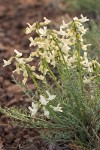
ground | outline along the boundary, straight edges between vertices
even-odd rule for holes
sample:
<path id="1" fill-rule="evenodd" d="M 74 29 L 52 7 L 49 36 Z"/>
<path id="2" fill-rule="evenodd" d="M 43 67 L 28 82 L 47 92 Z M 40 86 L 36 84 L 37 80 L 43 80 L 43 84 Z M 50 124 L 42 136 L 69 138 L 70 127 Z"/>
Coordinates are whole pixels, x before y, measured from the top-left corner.
<path id="1" fill-rule="evenodd" d="M 25 30 L 26 24 L 27 22 L 32 23 L 36 21 L 36 20 L 40 21 L 43 20 L 44 16 L 53 21 L 53 26 L 58 25 L 63 17 L 67 17 L 66 16 L 63 11 L 64 10 L 59 10 L 57 5 L 55 5 L 54 1 L 48 0 L 15 0 L 17 1 L 11 0 L 2 0 L 4 1 L 0 1 L 0 105 L 3 107 L 10 107 L 14 105 L 19 106 L 28 106 L 30 102 L 28 98 L 23 96 L 22 92 L 18 86 L 17 87 L 13 81 L 12 82 L 11 71 L 12 71 L 14 66 L 13 65 L 5 68 L 1 66 L 3 66 L 3 59 L 7 59 L 13 54 L 13 50 L 16 49 L 22 52 L 26 55 L 29 53 L 29 42 L 24 32 Z M 11 121 L 11 119 L 0 113 L 0 150 L 53 150 L 68 150 L 68 148 L 66 144 L 60 145 L 61 146 L 50 144 L 44 143 L 40 138 L 37 130 L 33 129 L 31 129 L 21 128 L 16 125 L 12 126 Z M 34 86 L 30 81 L 29 86 L 34 92 Z"/>

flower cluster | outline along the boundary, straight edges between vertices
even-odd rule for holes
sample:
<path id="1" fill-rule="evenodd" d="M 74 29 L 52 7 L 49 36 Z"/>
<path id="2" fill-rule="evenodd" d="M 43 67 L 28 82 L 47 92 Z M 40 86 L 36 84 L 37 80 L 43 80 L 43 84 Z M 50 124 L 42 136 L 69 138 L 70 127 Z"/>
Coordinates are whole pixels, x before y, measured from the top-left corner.
<path id="1" fill-rule="evenodd" d="M 22 53 L 21 53 L 16 50 L 14 50 L 15 54 L 15 55 L 8 60 L 9 61 L 3 60 L 4 62 L 4 66 L 3 64 L 4 67 L 11 64 L 14 60 L 16 67 L 16 68 L 13 72 L 13 73 L 17 72 L 15 73 L 20 74 L 20 72 L 24 72 L 23 73 L 24 78 L 22 82 L 25 84 L 27 80 L 28 76 L 27 66 L 31 71 L 35 71 L 35 66 L 33 66 L 31 67 L 28 63 L 34 60 L 33 59 L 30 55 L 28 58 L 24 58 L 20 57 L 22 56 Z"/>
<path id="2" fill-rule="evenodd" d="M 85 29 L 83 25 L 83 23 L 89 20 L 90 19 L 88 19 L 82 15 L 81 14 L 81 19 L 79 19 L 76 17 L 72 19 L 74 20 L 68 23 L 65 23 L 63 19 L 63 22 L 61 26 L 59 31 L 55 30 L 51 30 L 46 27 L 48 26 L 43 26 L 43 29 L 41 26 L 41 22 L 38 26 L 38 28 L 36 28 L 36 31 L 39 36 L 34 39 L 31 37 L 29 38 L 30 42 L 30 46 L 36 46 L 38 47 L 36 51 L 31 53 L 32 56 L 39 57 L 41 58 L 39 64 L 39 70 L 43 75 L 43 76 L 47 74 L 49 70 L 48 69 L 48 64 L 53 65 L 51 66 L 56 67 L 57 63 L 61 62 L 64 63 L 64 60 L 67 64 L 68 68 L 77 68 L 77 65 L 75 64 L 79 63 L 78 61 L 77 44 L 75 43 L 79 43 L 81 51 L 82 49 L 83 51 L 84 56 L 79 56 L 80 58 L 80 64 L 83 70 L 85 71 L 84 74 L 88 74 L 88 76 L 84 76 L 83 81 L 84 79 L 84 83 L 86 83 L 86 79 L 91 77 L 92 81 L 95 77 L 93 77 L 94 71 L 94 61 L 92 61 L 88 60 L 87 54 L 86 50 L 87 51 L 88 46 L 91 46 L 91 44 L 84 44 L 84 42 L 83 37 L 86 33 L 88 29 Z M 100 68 L 100 64 L 96 62 L 97 68 Z M 50 23 L 50 21 L 47 22 Z M 39 27 L 40 25 L 40 29 Z"/>
<path id="3" fill-rule="evenodd" d="M 48 96 L 48 98 L 47 98 L 42 95 L 40 95 L 40 97 L 39 102 L 34 103 L 33 101 L 32 103 L 32 107 L 29 106 L 29 109 L 32 117 L 35 117 L 38 111 L 40 111 L 40 110 L 44 112 L 44 117 L 45 115 L 48 119 L 50 117 L 50 113 L 48 109 L 49 108 L 50 108 L 57 112 L 62 112 L 62 107 L 60 107 L 60 103 L 56 106 L 52 106 L 50 103 L 50 101 L 54 100 L 56 96 L 57 95 L 50 95 L 50 94 L 47 90 L 46 93 Z"/>
<path id="4" fill-rule="evenodd" d="M 88 19 L 82 15 L 81 14 L 81 19 L 78 19 L 76 16 L 71 22 L 67 23 L 66 24 L 64 20 L 61 26 L 59 31 L 55 30 L 51 30 L 47 28 L 47 26 L 51 21 L 47 19 L 44 16 L 44 22 L 39 23 L 37 22 L 32 25 L 31 26 L 28 22 L 28 26 L 26 29 L 26 34 L 29 34 L 34 31 L 35 32 L 36 32 L 38 36 L 37 37 L 33 39 L 33 37 L 29 37 L 30 43 L 30 47 L 35 46 L 33 47 L 37 47 L 36 51 L 35 52 L 31 52 L 29 58 L 22 58 L 22 53 L 20 53 L 16 50 L 15 49 L 16 56 L 11 57 L 8 61 L 4 60 L 4 66 L 9 65 L 11 64 L 14 59 L 16 66 L 16 70 L 12 72 L 17 72 L 19 75 L 20 71 L 22 71 L 24 76 L 23 83 L 25 84 L 29 75 L 28 74 L 28 69 L 31 71 L 35 78 L 42 80 L 43 80 L 45 75 L 49 72 L 48 64 L 52 65 L 54 68 L 60 62 L 64 63 L 65 61 L 66 65 L 67 63 L 68 69 L 73 68 L 77 68 L 78 58 L 79 57 L 80 57 L 80 64 L 82 68 L 85 72 L 85 74 L 89 74 L 93 76 L 93 73 L 96 65 L 96 68 L 100 68 L 100 64 L 98 62 L 94 61 L 89 61 L 87 56 L 87 52 L 86 51 L 88 46 L 90 46 L 90 44 L 85 45 L 84 43 L 83 36 L 87 31 L 82 24 L 83 23 L 89 20 L 90 19 Z M 40 58 L 39 63 L 39 69 L 38 71 L 42 73 L 38 74 L 35 71 L 35 66 L 33 66 L 31 67 L 28 63 L 34 60 L 35 57 L 39 57 Z M 83 56 L 78 56 L 77 47 L 77 42 L 79 44 L 81 51 L 82 49 L 84 54 Z M 87 79 L 87 76 L 85 76 L 84 79 Z M 86 80 L 83 81 L 86 82 Z"/>

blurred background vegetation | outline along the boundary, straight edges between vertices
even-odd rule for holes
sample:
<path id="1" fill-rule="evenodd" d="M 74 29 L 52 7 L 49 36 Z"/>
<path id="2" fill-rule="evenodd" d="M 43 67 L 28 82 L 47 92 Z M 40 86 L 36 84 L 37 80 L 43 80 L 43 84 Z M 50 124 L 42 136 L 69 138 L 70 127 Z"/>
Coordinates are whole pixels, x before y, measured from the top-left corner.
<path id="1" fill-rule="evenodd" d="M 92 14 L 97 12 L 98 10 L 99 12 L 100 6 L 100 0 L 63 0 L 63 2 L 65 2 L 67 6 L 67 10 L 73 12 L 81 12 L 88 13 L 92 13 Z"/>

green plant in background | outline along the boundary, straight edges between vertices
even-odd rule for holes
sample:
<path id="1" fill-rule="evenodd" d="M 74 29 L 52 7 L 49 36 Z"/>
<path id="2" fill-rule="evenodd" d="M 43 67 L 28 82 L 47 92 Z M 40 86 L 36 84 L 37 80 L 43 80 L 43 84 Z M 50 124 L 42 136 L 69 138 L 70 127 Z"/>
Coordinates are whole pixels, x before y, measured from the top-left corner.
<path id="1" fill-rule="evenodd" d="M 90 29 L 86 35 L 86 41 L 89 41 L 87 42 L 92 43 L 91 48 L 89 51 L 90 56 L 94 59 L 98 60 L 100 63 L 100 25 L 98 25 L 92 20 L 90 20 L 89 27 L 90 25 Z"/>
<path id="2" fill-rule="evenodd" d="M 81 17 L 79 20 L 76 16 L 71 22 L 65 24 L 65 20 L 60 27 L 59 31 L 47 28 L 47 26 L 51 21 L 45 18 L 44 17 L 44 22 L 39 23 L 37 22 L 32 25 L 28 24 L 28 26 L 26 29 L 26 34 L 30 34 L 32 32 L 36 32 L 37 36 L 33 40 L 33 36 L 29 38 L 30 42 L 30 47 L 34 46 L 36 50 L 34 52 L 30 52 L 29 58 L 23 58 L 21 53 L 14 49 L 15 54 L 8 60 L 4 60 L 4 66 L 10 65 L 13 61 L 17 67 L 12 73 L 16 72 L 18 74 L 22 73 L 24 78 L 23 77 L 22 83 L 15 81 L 22 88 L 29 98 L 32 103 L 33 104 L 26 109 L 27 110 L 13 107 L 11 108 L 0 108 L 1 111 L 11 117 L 21 121 L 25 123 L 25 125 L 31 128 L 36 128 L 40 129 L 40 133 L 43 138 L 49 141 L 68 141 L 69 143 L 74 142 L 77 146 L 82 147 L 79 149 L 85 149 L 89 150 L 94 149 L 99 150 L 100 134 L 100 64 L 95 60 L 91 59 L 88 55 L 87 51 L 91 44 L 85 44 L 83 37 L 88 30 L 84 28 L 83 23 L 89 20 L 81 15 Z M 34 93 L 27 88 L 27 80 L 30 76 L 34 84 L 37 89 Z M 36 57 L 39 60 L 37 68 L 33 65 Z"/>
<path id="3" fill-rule="evenodd" d="M 100 6 L 99 7 L 100 0 L 63 0 L 66 2 L 67 6 L 67 10 L 72 11 L 70 12 L 74 11 L 83 12 L 81 11 L 89 13 L 93 13 L 97 11 L 98 11 Z"/>

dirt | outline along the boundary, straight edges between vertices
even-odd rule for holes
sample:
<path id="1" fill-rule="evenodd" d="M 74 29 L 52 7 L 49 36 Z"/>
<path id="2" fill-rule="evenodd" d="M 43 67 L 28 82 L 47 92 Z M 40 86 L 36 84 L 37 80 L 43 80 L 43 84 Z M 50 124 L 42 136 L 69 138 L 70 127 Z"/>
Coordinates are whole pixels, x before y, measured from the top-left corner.
<path id="1" fill-rule="evenodd" d="M 53 21 L 53 26 L 58 25 L 62 18 L 65 17 L 64 12 L 59 10 L 57 5 L 55 5 L 56 0 L 55 1 L 51 0 L 0 0 L 0 105 L 3 107 L 10 107 L 14 105 L 27 107 L 30 103 L 30 101 L 27 97 L 23 96 L 23 93 L 21 89 L 17 86 L 15 84 L 12 80 L 11 71 L 13 70 L 14 66 L 3 67 L 3 59 L 7 59 L 13 54 L 13 50 L 15 49 L 19 50 L 25 54 L 23 55 L 28 55 L 29 53 L 29 42 L 24 32 L 25 30 L 26 24 L 27 22 L 32 23 L 36 21 L 42 21 L 44 16 Z M 67 145 L 50 144 L 45 143 L 40 137 L 38 131 L 35 129 L 31 129 L 21 128 L 17 125 L 12 125 L 11 120 L 11 119 L 0 113 L 0 150 L 53 150 L 68 150 L 68 149 Z M 30 81 L 29 86 L 33 91 L 34 93 L 34 86 Z"/>

